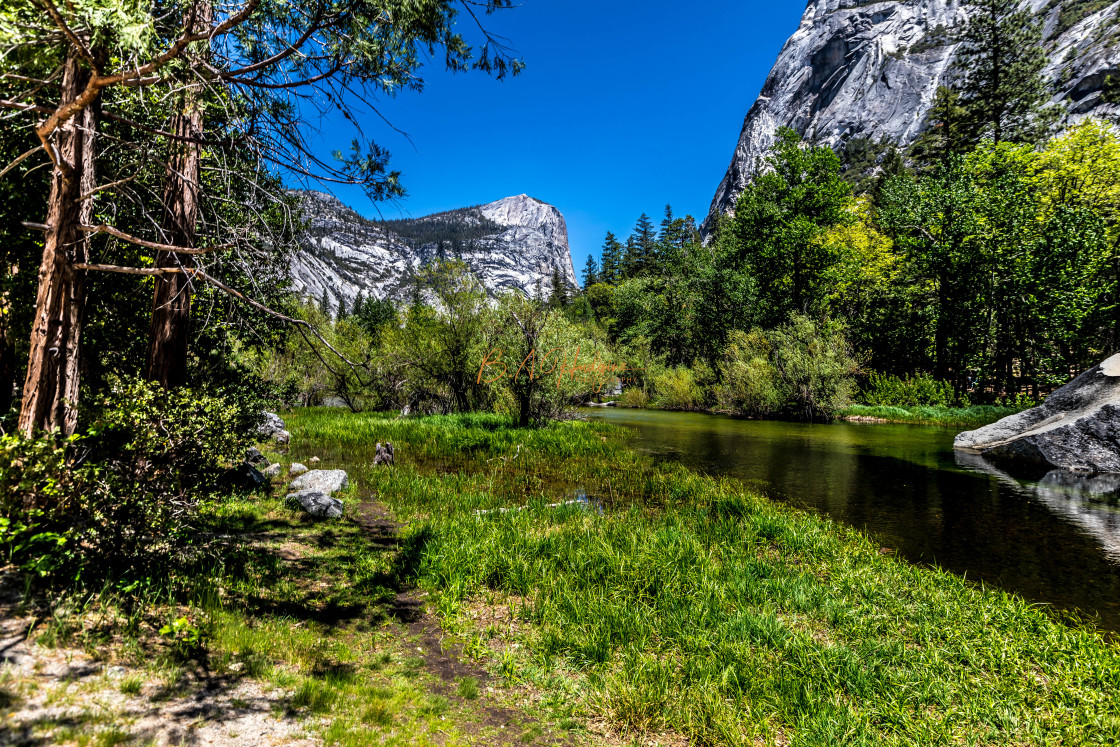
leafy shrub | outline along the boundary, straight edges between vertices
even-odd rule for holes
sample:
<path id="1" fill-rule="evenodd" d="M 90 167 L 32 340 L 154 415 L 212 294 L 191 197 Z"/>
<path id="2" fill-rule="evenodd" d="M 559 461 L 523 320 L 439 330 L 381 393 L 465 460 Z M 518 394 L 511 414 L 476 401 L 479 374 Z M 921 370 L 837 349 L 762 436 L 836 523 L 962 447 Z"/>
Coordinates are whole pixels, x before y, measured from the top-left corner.
<path id="1" fill-rule="evenodd" d="M 168 392 L 148 382 L 122 381 L 100 403 L 86 432 L 61 442 L 50 436 L 34 439 L 13 435 L 0 437 L 0 548 L 11 562 L 49 585 L 81 586 L 96 583 L 164 578 L 200 558 L 198 532 L 204 522 L 203 509 L 216 493 L 223 470 L 243 454 L 259 418 L 261 403 L 252 397 L 222 392 L 204 395 L 185 389 Z"/>
<path id="2" fill-rule="evenodd" d="M 859 369 L 840 323 L 817 323 L 805 316 L 796 313 L 788 323 L 771 332 L 771 340 L 774 346 L 773 360 L 785 395 L 786 408 L 799 417 L 809 421 L 833 419 L 840 410 L 849 406 L 856 389 L 855 377 Z"/>
<path id="3" fill-rule="evenodd" d="M 667 368 L 657 372 L 652 377 L 652 384 L 655 394 L 654 402 L 660 408 L 672 410 L 690 410 L 703 408 L 707 399 L 707 386 L 712 378 L 712 371 L 705 363 L 697 361 L 691 368 L 685 367 Z"/>
<path id="4" fill-rule="evenodd" d="M 769 340 L 761 330 L 755 329 L 748 333 L 737 331 L 732 334 L 728 350 L 720 366 L 720 385 L 716 387 L 717 408 L 723 411 L 760 417 L 777 413 L 782 407 L 783 397 L 779 387 L 778 374 L 771 360 L 772 348 Z"/>
<path id="5" fill-rule="evenodd" d="M 949 382 L 935 379 L 924 373 L 902 378 L 871 372 L 866 387 L 860 396 L 861 403 L 872 406 L 904 407 L 935 406 L 948 407 L 954 405 L 955 399 L 953 387 Z"/>
<path id="6" fill-rule="evenodd" d="M 649 403 L 650 399 L 648 394 L 641 388 L 637 386 L 626 387 L 621 395 L 617 400 L 618 405 L 625 407 L 642 408 L 646 407 Z"/>
<path id="7" fill-rule="evenodd" d="M 755 329 L 749 334 L 736 332 L 720 369 L 721 383 L 716 392 L 717 402 L 723 411 L 759 416 L 781 414 L 809 421 L 831 419 L 850 404 L 856 388 L 855 377 L 859 369 L 840 325 L 832 323 L 817 323 L 805 316 L 794 315 L 790 322 L 767 333 Z"/>

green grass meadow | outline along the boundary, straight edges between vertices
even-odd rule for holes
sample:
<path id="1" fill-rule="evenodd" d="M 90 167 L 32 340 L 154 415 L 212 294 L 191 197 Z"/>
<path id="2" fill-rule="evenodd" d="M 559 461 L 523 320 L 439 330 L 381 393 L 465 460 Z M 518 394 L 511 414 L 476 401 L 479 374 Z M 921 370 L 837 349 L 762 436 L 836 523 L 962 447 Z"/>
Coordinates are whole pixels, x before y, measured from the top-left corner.
<path id="1" fill-rule="evenodd" d="M 603 424 L 568 421 L 537 430 L 515 430 L 495 415 L 453 416 L 398 420 L 386 415 L 303 409 L 288 415 L 293 462 L 318 454 L 330 466 L 346 466 L 361 493 L 385 504 L 405 526 L 394 567 L 424 591 L 446 630 L 495 671 L 534 688 L 556 717 L 603 720 L 629 740 L 673 732 L 695 743 L 718 745 L 1109 745 L 1120 743 L 1120 649 L 1100 633 L 1001 591 L 981 588 L 949 573 L 903 563 L 858 532 L 815 515 L 773 504 L 734 481 L 710 478 L 652 461 L 626 448 L 624 432 Z M 391 440 L 398 450 L 395 468 L 372 467 L 373 444 Z M 584 494 L 591 504 L 548 507 Z"/>

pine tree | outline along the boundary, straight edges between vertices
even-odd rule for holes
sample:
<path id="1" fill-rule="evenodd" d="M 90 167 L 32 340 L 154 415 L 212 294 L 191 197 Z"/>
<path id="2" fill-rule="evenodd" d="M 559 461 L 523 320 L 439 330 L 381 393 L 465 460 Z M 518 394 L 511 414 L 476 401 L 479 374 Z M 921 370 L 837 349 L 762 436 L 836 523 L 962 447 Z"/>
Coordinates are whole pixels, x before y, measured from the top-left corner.
<path id="1" fill-rule="evenodd" d="M 363 291 L 360 290 L 356 297 L 351 310 L 352 315 L 359 316 L 363 314 L 366 306 L 366 302 Z"/>
<path id="2" fill-rule="evenodd" d="M 646 275 L 656 271 L 658 262 L 657 251 L 657 240 L 651 219 L 647 214 L 643 213 L 635 224 L 634 236 L 637 252 L 634 275 Z"/>
<path id="3" fill-rule="evenodd" d="M 608 231 L 604 240 L 601 255 L 599 278 L 600 282 L 615 284 L 621 279 L 622 265 L 622 246 L 612 232 Z"/>
<path id="4" fill-rule="evenodd" d="M 928 172 L 939 166 L 947 165 L 953 156 L 967 151 L 969 147 L 969 138 L 966 129 L 968 112 L 962 104 L 960 92 L 950 87 L 941 86 L 937 90 L 933 104 L 927 116 L 927 129 L 911 148 L 910 153 L 921 171 Z"/>
<path id="5" fill-rule="evenodd" d="M 340 295 L 338 309 L 336 318 L 340 321 L 348 316 L 348 312 L 345 298 Z"/>
<path id="6" fill-rule="evenodd" d="M 323 314 L 329 318 L 332 312 L 330 300 L 326 289 L 324 287 L 320 301 L 320 308 Z"/>
<path id="7" fill-rule="evenodd" d="M 583 286 L 585 289 L 599 282 L 599 269 L 594 256 L 589 254 L 583 270 Z"/>
<path id="8" fill-rule="evenodd" d="M 634 235 L 630 235 L 623 246 L 622 257 L 620 264 L 619 280 L 623 280 L 635 277 L 639 274 L 642 266 L 642 261 L 641 252 L 636 239 Z"/>
<path id="9" fill-rule="evenodd" d="M 567 284 L 561 274 L 558 267 L 554 266 L 551 273 L 550 284 L 549 306 L 556 308 L 563 308 L 567 306 L 568 300 L 568 291 Z"/>
<path id="10" fill-rule="evenodd" d="M 1032 12 L 1006 0 L 968 0 L 971 11 L 960 60 L 966 76 L 961 101 L 967 111 L 969 135 L 974 142 L 989 136 L 997 143 L 1004 141 L 1033 142 L 1043 138 L 1054 122 L 1053 110 L 1044 107 L 1049 93 L 1042 73 L 1048 59 L 1042 47 L 1042 25 Z"/>

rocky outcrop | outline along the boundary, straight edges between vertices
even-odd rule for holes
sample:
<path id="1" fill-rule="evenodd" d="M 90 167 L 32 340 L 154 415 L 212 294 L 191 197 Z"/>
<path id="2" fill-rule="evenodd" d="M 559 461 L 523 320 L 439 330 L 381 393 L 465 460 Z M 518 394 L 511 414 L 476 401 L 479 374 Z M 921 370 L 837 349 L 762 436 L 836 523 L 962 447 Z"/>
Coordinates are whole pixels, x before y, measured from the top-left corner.
<path id="1" fill-rule="evenodd" d="M 303 490 L 286 496 L 286 501 L 293 505 L 298 505 L 314 518 L 340 518 L 343 514 L 344 507 L 343 502 L 321 491 L 315 490 Z"/>
<path id="2" fill-rule="evenodd" d="M 416 273 L 436 259 L 459 259 L 467 264 L 492 296 L 511 290 L 547 296 L 554 269 L 570 287 L 578 287 L 569 249 L 566 221 L 557 208 L 523 194 L 480 206 L 462 209 L 411 220 L 379 223 L 365 219 L 330 195 L 313 191 L 301 193 L 304 215 L 311 222 L 289 267 L 296 291 L 317 301 L 325 295 L 332 308 L 337 308 L 341 299 L 351 308 L 358 294 L 379 299 L 406 300 L 412 295 Z"/>
<path id="3" fill-rule="evenodd" d="M 1049 396 L 1043 405 L 1006 418 L 988 426 L 959 434 L 953 443 L 956 449 L 982 455 L 987 459 L 1023 462 L 1082 473 L 1120 473 L 1120 353 L 1082 374 Z"/>
<path id="4" fill-rule="evenodd" d="M 852 137 L 885 138 L 907 146 L 922 133 L 937 88 L 955 81 L 961 28 L 970 10 L 961 0 L 903 0 L 880 2 L 861 0 L 810 0 L 798 29 L 784 46 L 756 101 L 747 114 L 731 163 L 710 207 L 704 230 L 710 230 L 717 217 L 728 212 L 774 142 L 778 128 L 785 126 L 835 147 Z M 1104 91 L 1109 74 L 1120 77 L 1120 0 L 1102 8 L 1073 0 L 1022 0 L 1021 4 L 1044 16 L 1045 46 L 1050 61 L 1045 74 L 1052 84 L 1053 100 L 1071 113 L 1071 123 L 1090 115 L 1116 119 L 1120 114 L 1120 100 Z"/>

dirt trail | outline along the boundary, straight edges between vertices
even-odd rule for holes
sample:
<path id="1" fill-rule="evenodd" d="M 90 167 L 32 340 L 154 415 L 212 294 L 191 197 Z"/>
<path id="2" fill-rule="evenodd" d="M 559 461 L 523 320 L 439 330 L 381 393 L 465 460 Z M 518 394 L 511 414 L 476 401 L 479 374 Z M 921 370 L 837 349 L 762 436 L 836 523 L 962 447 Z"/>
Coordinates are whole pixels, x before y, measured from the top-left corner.
<path id="1" fill-rule="evenodd" d="M 45 628 L 42 611 L 20 611 L 21 590 L 14 570 L 0 571 L 0 746 L 29 747 L 52 744 L 239 745 L 254 747 L 269 745 L 317 745 L 332 713 L 310 714 L 291 709 L 291 690 L 233 672 L 213 673 L 203 665 L 189 665 L 165 672 L 142 666 L 121 666 L 110 648 L 89 652 L 75 647 L 42 645 L 34 640 Z M 450 722 L 469 745 L 567 745 L 598 740 L 592 734 L 560 731 L 541 723 L 519 706 L 532 694 L 510 689 L 450 642 L 416 590 L 401 588 L 382 614 L 401 651 L 423 659 L 420 671 L 426 690 L 451 702 Z M 346 520 L 356 523 L 374 547 L 392 552 L 400 552 L 400 527 L 377 503 L 365 502 L 354 507 Z M 307 572 L 308 559 L 289 543 L 272 551 L 298 576 Z M 468 700 L 458 693 L 463 680 L 475 680 L 478 696 Z M 255 542 L 267 536 L 245 535 Z"/>

